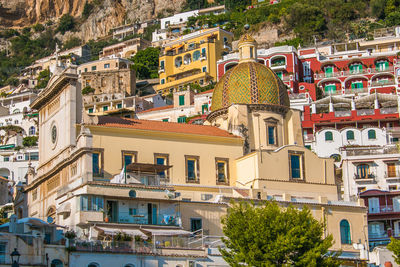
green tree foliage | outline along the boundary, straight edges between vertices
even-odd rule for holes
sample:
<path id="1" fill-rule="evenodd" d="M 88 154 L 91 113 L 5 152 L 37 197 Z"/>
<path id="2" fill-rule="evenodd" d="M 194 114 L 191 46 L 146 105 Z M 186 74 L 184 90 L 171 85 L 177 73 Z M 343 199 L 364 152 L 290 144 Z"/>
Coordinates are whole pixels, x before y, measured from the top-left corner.
<path id="1" fill-rule="evenodd" d="M 85 19 L 87 19 L 90 15 L 91 14 L 94 7 L 95 6 L 91 3 L 88 3 L 88 1 L 86 1 L 84 7 L 82 14 L 82 17 Z"/>
<path id="2" fill-rule="evenodd" d="M 398 264 L 400 264 L 400 240 L 396 239 L 392 237 L 390 242 L 387 247 L 389 250 L 393 252 L 395 261 Z"/>
<path id="3" fill-rule="evenodd" d="M 312 217 L 310 210 L 306 207 L 300 210 L 292 206 L 285 208 L 280 207 L 276 202 L 268 201 L 259 206 L 247 202 L 233 203 L 228 210 L 227 216 L 222 219 L 223 227 L 223 232 L 226 237 L 223 241 L 227 249 L 220 249 L 223 257 L 230 266 L 288 266 L 339 266 L 340 263 L 334 255 L 328 253 L 328 249 L 333 245 L 333 238 L 331 234 L 323 238 L 324 229 L 324 225 Z"/>
<path id="4" fill-rule="evenodd" d="M 28 34 L 22 35 L 13 31 L 8 33 L 14 35 L 8 40 L 12 43 L 7 54 L 6 51 L 0 51 L 0 87 L 8 84 L 7 79 L 16 75 L 25 67 L 30 65 L 37 59 L 48 56 L 54 52 L 55 46 L 58 41 L 54 36 L 54 32 L 50 29 L 44 31 L 35 39 L 32 38 L 30 33 Z"/>
<path id="5" fill-rule="evenodd" d="M 63 49 L 67 50 L 72 48 L 75 47 L 76 47 L 82 44 L 82 40 L 80 38 L 76 37 L 72 37 L 66 41 L 63 45 Z"/>
<path id="6" fill-rule="evenodd" d="M 85 95 L 89 94 L 90 93 L 94 93 L 95 91 L 95 89 L 88 85 L 89 86 L 84 87 L 82 90 L 82 94 Z"/>
<path id="7" fill-rule="evenodd" d="M 67 14 L 65 14 L 60 18 L 59 22 L 56 32 L 60 32 L 63 34 L 68 31 L 74 30 L 76 23 L 74 19 L 71 15 Z"/>
<path id="8" fill-rule="evenodd" d="M 23 138 L 23 143 L 22 143 L 24 147 L 30 147 L 37 146 L 38 138 L 38 136 L 27 136 Z"/>
<path id="9" fill-rule="evenodd" d="M 158 48 L 150 47 L 147 48 L 139 51 L 135 54 L 131 60 L 135 63 L 132 67 L 135 69 L 138 79 L 142 79 L 157 78 L 158 76 L 159 55 L 160 51 Z"/>
<path id="10" fill-rule="evenodd" d="M 5 223 L 9 222 L 9 219 L 7 215 L 8 213 L 12 212 L 12 207 L 10 206 L 6 206 L 0 209 L 0 225 Z"/>
<path id="11" fill-rule="evenodd" d="M 45 30 L 45 26 L 44 28 L 43 24 L 38 23 L 36 24 L 32 27 L 35 32 L 41 32 Z"/>
<path id="12" fill-rule="evenodd" d="M 46 70 L 41 71 L 38 76 L 37 81 L 37 83 L 36 88 L 38 89 L 45 88 L 47 85 L 50 79 L 50 73 L 49 69 L 44 69 Z"/>
<path id="13" fill-rule="evenodd" d="M 105 47 L 119 42 L 118 41 L 117 39 L 110 39 L 108 40 L 103 40 L 97 41 L 91 40 L 86 44 L 90 47 L 91 55 L 91 61 L 98 60 L 100 51 Z"/>

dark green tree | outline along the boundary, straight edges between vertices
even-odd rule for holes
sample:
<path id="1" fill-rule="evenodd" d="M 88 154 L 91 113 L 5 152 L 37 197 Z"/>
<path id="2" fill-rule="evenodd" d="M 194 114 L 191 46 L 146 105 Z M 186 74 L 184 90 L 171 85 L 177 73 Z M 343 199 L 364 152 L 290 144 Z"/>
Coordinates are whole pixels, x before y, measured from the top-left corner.
<path id="1" fill-rule="evenodd" d="M 63 34 L 68 31 L 74 30 L 76 23 L 74 19 L 71 15 L 67 14 L 65 14 L 60 18 L 58 26 L 56 30 L 57 32 L 61 32 Z"/>
<path id="2" fill-rule="evenodd" d="M 38 89 L 45 88 L 47 85 L 50 79 L 50 73 L 49 69 L 44 69 L 46 70 L 41 71 L 38 76 L 37 81 L 37 83 L 36 88 Z"/>
<path id="3" fill-rule="evenodd" d="M 268 266 L 272 267 L 285 266 L 340 266 L 337 256 L 328 253 L 328 249 L 333 245 L 333 238 L 331 234 L 324 238 L 324 225 L 313 218 L 308 208 L 304 207 L 300 210 L 292 206 L 285 208 L 280 207 L 275 201 L 267 201 L 258 206 L 246 202 L 232 203 L 228 210 L 226 217 L 222 219 L 223 227 L 223 232 L 226 237 L 223 241 L 227 249 L 220 249 L 223 257 L 230 266 Z"/>
<path id="4" fill-rule="evenodd" d="M 84 7 L 82 14 L 82 17 L 85 19 L 87 19 L 90 15 L 91 14 L 94 7 L 94 5 L 90 3 L 87 2 L 89 1 L 86 1 Z"/>
<path id="5" fill-rule="evenodd" d="M 27 136 L 23 138 L 23 143 L 22 143 L 24 147 L 30 147 L 37 146 L 38 138 L 38 136 Z"/>
<path id="6" fill-rule="evenodd" d="M 135 69 L 137 77 L 140 79 L 158 78 L 158 72 L 159 58 L 160 50 L 157 48 L 149 47 L 147 48 L 139 51 L 135 54 L 131 60 L 136 64 L 133 65 L 133 69 Z"/>
<path id="7" fill-rule="evenodd" d="M 67 50 L 80 45 L 82 44 L 82 40 L 77 37 L 72 37 L 66 41 L 63 45 L 63 49 Z"/>
<path id="8" fill-rule="evenodd" d="M 394 255 L 393 256 L 397 264 L 400 264 L 400 240 L 396 239 L 392 237 L 390 242 L 387 247 L 390 251 L 392 251 Z"/>

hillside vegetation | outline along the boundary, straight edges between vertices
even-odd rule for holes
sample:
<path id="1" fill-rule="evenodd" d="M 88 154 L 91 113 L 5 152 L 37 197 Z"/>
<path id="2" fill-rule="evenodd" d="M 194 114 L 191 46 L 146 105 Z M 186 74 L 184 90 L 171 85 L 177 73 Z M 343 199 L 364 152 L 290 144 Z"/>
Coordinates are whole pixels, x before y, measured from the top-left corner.
<path id="1" fill-rule="evenodd" d="M 276 45 L 288 44 L 296 46 L 300 44 L 305 45 L 313 43 L 315 39 L 319 41 L 325 39 L 337 41 L 345 41 L 357 38 L 372 38 L 371 32 L 378 28 L 400 25 L 400 0 L 283 0 L 279 3 L 272 5 L 264 4 L 257 8 L 246 10 L 247 6 L 251 5 L 251 0 L 215 0 L 214 5 L 225 3 L 229 11 L 224 14 L 193 17 L 189 19 L 189 26 L 206 26 L 211 27 L 219 25 L 225 29 L 234 33 L 237 39 L 242 33 L 245 24 L 251 24 L 251 31 L 257 31 L 262 25 L 269 24 L 279 28 L 284 33 L 294 33 L 295 39 L 278 43 Z M 19 30 L 3 30 L 0 34 L 0 38 L 11 43 L 7 50 L 0 51 L 0 87 L 6 85 L 17 85 L 19 81 L 15 78 L 23 68 L 33 63 L 36 59 L 53 54 L 56 42 L 62 45 L 60 41 L 53 36 L 58 32 L 63 33 L 70 31 L 77 31 L 77 21 L 69 15 L 64 15 L 57 25 L 45 25 L 39 24 Z M 97 42 L 91 40 L 88 44 L 92 50 L 93 60 L 97 59 L 98 52 L 105 46 L 117 42 L 114 40 L 105 40 Z M 191 10 L 211 6 L 206 0 L 188 0 L 182 10 Z M 78 38 L 66 40 L 62 46 L 66 49 L 81 43 Z M 138 73 L 153 77 L 154 70 L 138 66 Z M 83 19 L 89 16 L 93 8 L 86 3 L 82 15 Z M 143 36 L 149 40 L 153 29 L 149 29 Z"/>

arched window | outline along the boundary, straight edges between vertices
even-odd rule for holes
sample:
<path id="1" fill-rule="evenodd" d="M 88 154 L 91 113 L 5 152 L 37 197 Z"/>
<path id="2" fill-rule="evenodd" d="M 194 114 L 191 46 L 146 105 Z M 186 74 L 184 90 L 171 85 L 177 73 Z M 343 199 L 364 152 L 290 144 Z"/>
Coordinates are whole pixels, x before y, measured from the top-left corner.
<path id="1" fill-rule="evenodd" d="M 325 131 L 325 141 L 333 141 L 333 133 L 331 131 L 327 131 L 326 133 Z"/>
<path id="2" fill-rule="evenodd" d="M 51 267 L 62 267 L 64 266 L 61 260 L 57 259 L 53 260 L 51 263 Z"/>
<path id="3" fill-rule="evenodd" d="M 135 265 L 133 264 L 127 264 L 123 267 L 135 267 Z"/>
<path id="4" fill-rule="evenodd" d="M 101 266 L 97 263 L 93 262 L 89 264 L 88 267 L 99 267 Z"/>
<path id="5" fill-rule="evenodd" d="M 368 138 L 369 140 L 374 139 L 376 139 L 376 131 L 371 129 L 371 130 L 368 131 Z"/>
<path id="6" fill-rule="evenodd" d="M 348 141 L 350 140 L 354 140 L 354 131 L 350 130 L 346 132 L 346 136 Z"/>
<path id="7" fill-rule="evenodd" d="M 184 64 L 187 65 L 191 63 L 191 54 L 186 54 L 184 57 Z"/>
<path id="8" fill-rule="evenodd" d="M 180 56 L 176 58 L 175 61 L 175 67 L 180 67 L 182 64 L 182 57 Z"/>
<path id="9" fill-rule="evenodd" d="M 199 50 L 195 51 L 193 53 L 193 61 L 196 61 L 200 59 L 201 54 Z"/>
<path id="10" fill-rule="evenodd" d="M 340 222 L 340 227 L 341 243 L 344 244 L 351 244 L 351 235 L 349 222 L 345 219 Z"/>
<path id="11" fill-rule="evenodd" d="M 33 126 L 32 125 L 29 129 L 29 135 L 35 135 L 36 131 L 35 127 Z"/>
<path id="12" fill-rule="evenodd" d="M 20 113 L 20 109 L 15 109 L 13 112 L 14 114 L 19 113 Z"/>

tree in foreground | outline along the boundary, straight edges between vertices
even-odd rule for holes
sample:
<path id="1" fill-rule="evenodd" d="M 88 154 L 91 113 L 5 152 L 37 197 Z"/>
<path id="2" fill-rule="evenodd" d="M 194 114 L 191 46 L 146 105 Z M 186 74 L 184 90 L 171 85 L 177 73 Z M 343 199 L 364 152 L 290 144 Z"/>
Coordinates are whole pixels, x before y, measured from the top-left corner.
<path id="1" fill-rule="evenodd" d="M 338 254 L 329 253 L 328 250 L 333 244 L 333 238 L 331 234 L 323 238 L 324 229 L 324 225 L 313 218 L 307 206 L 300 210 L 292 206 L 285 208 L 280 207 L 276 202 L 268 201 L 259 205 L 254 205 L 247 202 L 233 203 L 228 209 L 227 215 L 222 219 L 224 236 L 223 241 L 227 248 L 220 250 L 225 261 L 232 266 L 239 266 L 243 265 L 252 266 L 339 266 L 340 262 L 337 258 Z"/>
<path id="2" fill-rule="evenodd" d="M 390 242 L 387 247 L 393 254 L 394 259 L 397 264 L 400 264 L 400 240 L 396 239 L 392 237 Z"/>

